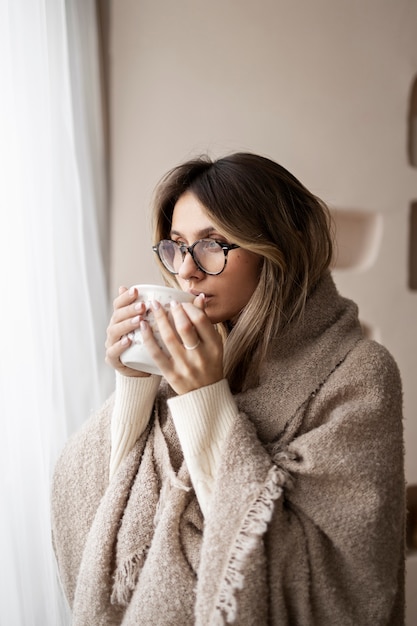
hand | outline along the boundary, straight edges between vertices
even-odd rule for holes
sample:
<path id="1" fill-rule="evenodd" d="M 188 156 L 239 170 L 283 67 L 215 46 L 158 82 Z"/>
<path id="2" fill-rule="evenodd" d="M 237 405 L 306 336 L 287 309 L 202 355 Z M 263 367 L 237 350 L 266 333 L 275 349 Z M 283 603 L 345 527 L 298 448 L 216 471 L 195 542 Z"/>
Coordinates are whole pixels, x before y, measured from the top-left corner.
<path id="1" fill-rule="evenodd" d="M 219 381 L 224 377 L 223 370 L 223 344 L 220 336 L 204 312 L 204 295 L 200 294 L 192 303 L 171 303 L 172 324 L 163 306 L 156 302 L 151 305 L 161 337 L 169 353 L 168 357 L 161 349 L 157 343 L 149 324 L 142 320 L 140 326 L 144 343 L 149 353 L 171 386 L 179 395 Z"/>
<path id="2" fill-rule="evenodd" d="M 146 311 L 146 306 L 144 302 L 136 302 L 138 295 L 136 288 L 132 288 L 128 291 L 126 287 L 120 287 L 118 296 L 113 303 L 113 313 L 107 331 L 107 338 L 105 343 L 106 351 L 105 362 L 125 376 L 136 377 L 148 377 L 150 374 L 133 369 L 126 366 L 120 361 L 120 356 L 129 346 L 132 342 L 127 335 L 139 327 L 144 315 Z"/>

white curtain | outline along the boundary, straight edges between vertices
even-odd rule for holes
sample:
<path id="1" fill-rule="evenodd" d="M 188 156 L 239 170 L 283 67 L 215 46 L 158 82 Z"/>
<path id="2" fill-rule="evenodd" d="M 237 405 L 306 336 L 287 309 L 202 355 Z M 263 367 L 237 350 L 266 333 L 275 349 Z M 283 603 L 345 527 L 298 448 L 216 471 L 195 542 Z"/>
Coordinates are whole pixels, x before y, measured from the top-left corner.
<path id="1" fill-rule="evenodd" d="M 105 174 L 95 1 L 91 0 L 0 0 L 0 409 L 0 626 L 59 626 L 69 623 L 67 609 L 60 590 L 50 538 L 50 485 L 53 466 L 66 439 L 104 399 L 112 385 L 113 375 L 104 364 L 104 341 L 109 309 L 106 287 L 105 260 L 107 219 Z"/>

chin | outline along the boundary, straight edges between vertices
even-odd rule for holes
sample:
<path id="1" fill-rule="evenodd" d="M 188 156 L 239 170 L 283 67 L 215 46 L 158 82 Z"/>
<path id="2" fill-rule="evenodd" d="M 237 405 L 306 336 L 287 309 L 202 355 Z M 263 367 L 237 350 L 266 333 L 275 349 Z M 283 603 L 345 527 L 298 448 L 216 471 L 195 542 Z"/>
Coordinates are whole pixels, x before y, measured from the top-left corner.
<path id="1" fill-rule="evenodd" d="M 229 317 L 225 317 L 224 315 L 214 314 L 216 313 L 211 313 L 208 311 L 206 311 L 207 316 L 210 321 L 213 325 L 221 323 L 228 323 L 229 321 Z"/>
<path id="2" fill-rule="evenodd" d="M 205 310 L 205 312 L 208 318 L 212 324 L 216 324 L 220 323 L 224 321 L 224 317 L 220 315 L 214 311 L 211 311 L 209 305 Z"/>

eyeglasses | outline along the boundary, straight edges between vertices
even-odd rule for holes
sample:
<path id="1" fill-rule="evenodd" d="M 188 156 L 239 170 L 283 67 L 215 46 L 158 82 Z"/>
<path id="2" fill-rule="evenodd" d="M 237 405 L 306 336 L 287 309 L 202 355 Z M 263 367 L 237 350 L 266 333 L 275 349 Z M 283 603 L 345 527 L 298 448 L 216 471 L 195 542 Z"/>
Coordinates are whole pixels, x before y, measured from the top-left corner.
<path id="1" fill-rule="evenodd" d="M 212 239 L 202 239 L 193 243 L 191 246 L 171 240 L 162 240 L 152 248 L 157 255 L 164 266 L 170 273 L 177 274 L 187 252 L 190 254 L 196 266 L 205 273 L 211 275 L 218 275 L 223 271 L 226 265 L 229 250 L 240 248 L 237 244 L 222 243 Z"/>

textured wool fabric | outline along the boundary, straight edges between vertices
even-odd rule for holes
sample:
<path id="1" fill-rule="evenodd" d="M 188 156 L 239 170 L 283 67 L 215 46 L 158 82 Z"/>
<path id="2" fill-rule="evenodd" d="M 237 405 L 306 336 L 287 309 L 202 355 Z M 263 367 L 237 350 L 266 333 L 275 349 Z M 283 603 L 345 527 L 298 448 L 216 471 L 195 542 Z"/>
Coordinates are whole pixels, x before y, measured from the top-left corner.
<path id="1" fill-rule="evenodd" d="M 224 445 L 207 515 L 203 520 L 166 400 L 174 395 L 164 380 L 161 384 L 150 423 L 109 483 L 111 398 L 68 443 L 55 470 L 52 499 L 53 539 L 62 582 L 72 608 L 74 626 L 101 626 L 112 624 L 178 626 L 234 623 L 242 626 L 258 624 L 339 626 L 400 625 L 404 620 L 404 485 L 401 382 L 395 362 L 382 346 L 362 338 L 355 304 L 339 296 L 329 274 L 309 298 L 304 318 L 278 338 L 264 364 L 259 386 L 234 396 L 240 409 Z"/>

